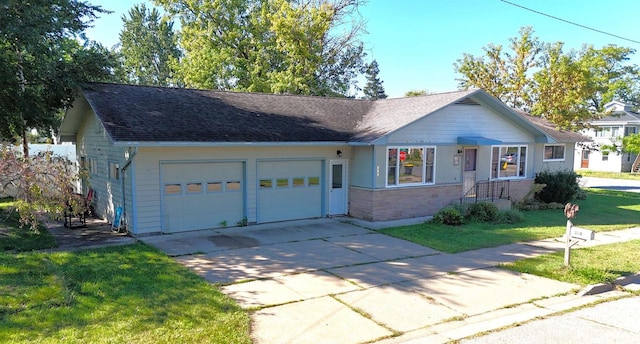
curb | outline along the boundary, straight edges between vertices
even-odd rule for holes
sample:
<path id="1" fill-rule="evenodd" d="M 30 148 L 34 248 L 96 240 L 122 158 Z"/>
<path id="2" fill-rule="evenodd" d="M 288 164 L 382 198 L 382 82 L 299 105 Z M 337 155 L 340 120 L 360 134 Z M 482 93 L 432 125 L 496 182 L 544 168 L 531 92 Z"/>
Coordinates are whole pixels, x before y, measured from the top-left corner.
<path id="1" fill-rule="evenodd" d="M 609 282 L 603 283 L 598 284 L 588 285 L 576 294 L 579 296 L 595 295 L 611 291 L 617 289 L 618 286 L 626 289 L 633 290 L 640 290 L 640 272 L 632 275 L 617 278 L 613 283 Z"/>

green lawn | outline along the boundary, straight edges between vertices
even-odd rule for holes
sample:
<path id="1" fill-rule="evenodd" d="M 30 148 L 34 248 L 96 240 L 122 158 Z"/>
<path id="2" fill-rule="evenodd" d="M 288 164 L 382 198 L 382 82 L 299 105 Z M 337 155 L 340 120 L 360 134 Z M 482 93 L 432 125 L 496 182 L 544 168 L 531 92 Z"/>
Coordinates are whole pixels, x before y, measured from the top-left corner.
<path id="1" fill-rule="evenodd" d="M 640 240 L 606 245 L 589 248 L 571 249 L 571 267 L 564 267 L 564 251 L 537 257 L 524 259 L 513 263 L 501 265 L 501 267 L 520 272 L 533 274 L 566 282 L 583 285 L 601 283 L 606 281 L 610 282 L 619 277 L 633 274 L 640 271 Z"/>
<path id="2" fill-rule="evenodd" d="M 20 228 L 19 217 L 17 212 L 12 210 L 13 200 L 9 199 L 0 199 L 0 251 L 27 251 L 55 247 L 56 243 L 54 238 L 44 229 L 37 232 Z"/>
<path id="3" fill-rule="evenodd" d="M 52 253 L 0 253 L 0 343 L 238 343 L 251 343 L 249 315 L 213 286 L 158 251 L 142 244 L 74 252 Z"/>
<path id="4" fill-rule="evenodd" d="M 589 177 L 608 178 L 619 179 L 623 179 L 640 180 L 640 174 L 634 173 L 634 174 L 627 172 L 603 172 L 599 171 L 581 170 L 577 170 L 576 173 L 582 176 Z"/>
<path id="5" fill-rule="evenodd" d="M 526 221 L 518 224 L 504 224 L 472 223 L 459 226 L 451 226 L 427 223 L 410 226 L 392 228 L 381 230 L 382 233 L 401 238 L 445 252 L 453 253 L 523 241 L 527 241 L 562 236 L 566 228 L 566 219 L 562 210 L 537 210 L 523 212 Z M 573 221 L 574 225 L 598 231 L 608 231 L 628 228 L 640 225 L 640 194 L 596 189 L 587 189 L 587 200 L 575 201 L 581 207 L 578 215 Z"/>
<path id="6" fill-rule="evenodd" d="M 15 253 L 15 251 L 28 251 L 55 246 L 55 241 L 46 230 L 36 233 L 18 227 L 17 216 L 14 212 L 9 216 L 10 200 L 0 200 L 0 343 L 228 343 L 251 343 L 249 314 L 240 308 L 234 301 L 221 293 L 218 289 L 174 261 L 161 252 L 142 244 L 83 251 L 54 253 L 32 252 Z"/>

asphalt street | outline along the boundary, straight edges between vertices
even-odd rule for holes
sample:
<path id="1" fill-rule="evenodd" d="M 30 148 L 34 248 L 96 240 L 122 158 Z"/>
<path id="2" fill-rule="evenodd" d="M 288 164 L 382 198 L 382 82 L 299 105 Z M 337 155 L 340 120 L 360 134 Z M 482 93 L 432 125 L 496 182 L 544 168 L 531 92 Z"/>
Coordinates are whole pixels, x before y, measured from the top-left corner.
<path id="1" fill-rule="evenodd" d="M 640 181 L 636 180 L 618 179 L 603 178 L 587 177 L 582 177 L 579 182 L 581 186 L 585 187 L 594 188 L 598 188 L 630 192 L 640 192 Z"/>

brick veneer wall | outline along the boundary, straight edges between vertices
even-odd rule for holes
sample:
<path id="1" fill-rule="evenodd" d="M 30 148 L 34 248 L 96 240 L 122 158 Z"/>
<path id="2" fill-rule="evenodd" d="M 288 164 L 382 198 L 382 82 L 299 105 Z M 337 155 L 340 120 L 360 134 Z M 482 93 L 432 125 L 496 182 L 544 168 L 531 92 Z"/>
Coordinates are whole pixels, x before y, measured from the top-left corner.
<path id="1" fill-rule="evenodd" d="M 437 211 L 459 199 L 462 193 L 462 184 L 449 185 L 399 188 L 377 189 L 373 190 L 353 187 L 349 188 L 349 215 L 369 221 L 382 221 L 399 219 L 434 215 Z M 534 182 L 533 178 L 524 180 L 511 180 L 509 185 L 511 200 L 518 203 L 530 190 Z"/>
<path id="2" fill-rule="evenodd" d="M 399 219 L 434 215 L 440 209 L 450 204 L 461 196 L 462 187 L 459 183 L 454 185 L 379 189 L 374 190 L 351 187 L 349 191 L 349 214 L 354 217 L 363 219 L 369 221 L 382 221 Z"/>
<path id="3" fill-rule="evenodd" d="M 513 203 L 521 201 L 530 191 L 534 183 L 534 179 L 526 179 L 524 180 L 511 180 L 509 186 L 511 199 Z"/>

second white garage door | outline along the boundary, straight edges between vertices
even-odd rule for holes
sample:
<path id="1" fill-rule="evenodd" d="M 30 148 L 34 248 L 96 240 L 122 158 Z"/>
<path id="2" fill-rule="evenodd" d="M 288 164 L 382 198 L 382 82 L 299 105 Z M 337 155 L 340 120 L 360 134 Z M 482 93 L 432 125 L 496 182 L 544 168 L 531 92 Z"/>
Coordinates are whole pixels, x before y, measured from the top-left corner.
<path id="1" fill-rule="evenodd" d="M 323 181 L 323 162 L 319 160 L 308 160 L 303 161 L 266 161 L 258 162 L 258 184 L 257 219 L 259 223 L 320 217 L 323 215 L 322 199 Z"/>

